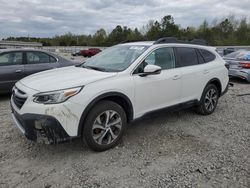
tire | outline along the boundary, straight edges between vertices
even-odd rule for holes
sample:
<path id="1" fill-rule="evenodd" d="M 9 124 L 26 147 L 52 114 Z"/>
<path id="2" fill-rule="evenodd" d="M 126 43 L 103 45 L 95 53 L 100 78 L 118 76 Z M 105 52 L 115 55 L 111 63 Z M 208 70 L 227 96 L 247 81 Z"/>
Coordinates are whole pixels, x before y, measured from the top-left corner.
<path id="1" fill-rule="evenodd" d="M 119 143 L 123 135 L 127 125 L 126 115 L 122 107 L 116 103 L 111 101 L 101 101 L 94 106 L 90 111 L 86 119 L 83 130 L 83 138 L 89 147 L 91 149 L 95 151 L 104 151 L 114 147 Z"/>
<path id="2" fill-rule="evenodd" d="M 199 105 L 196 110 L 197 112 L 198 113 L 202 115 L 209 115 L 213 113 L 216 108 L 218 103 L 219 95 L 218 89 L 214 84 L 210 84 L 208 85 L 207 85 L 203 92 Z"/>

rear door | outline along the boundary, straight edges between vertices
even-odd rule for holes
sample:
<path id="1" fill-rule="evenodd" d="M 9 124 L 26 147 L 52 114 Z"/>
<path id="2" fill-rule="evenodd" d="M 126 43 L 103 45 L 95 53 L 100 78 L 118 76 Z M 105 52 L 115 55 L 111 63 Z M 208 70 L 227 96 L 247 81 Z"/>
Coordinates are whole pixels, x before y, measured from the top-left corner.
<path id="1" fill-rule="evenodd" d="M 5 52 L 0 54 L 0 93 L 12 92 L 11 91 L 11 90 L 14 85 L 17 81 L 21 79 L 25 76 L 24 72 L 23 57 L 23 52 L 19 51 L 13 51 L 11 52 Z"/>
<path id="2" fill-rule="evenodd" d="M 27 51 L 25 54 L 25 67 L 24 65 L 25 73 L 26 75 L 30 75 L 35 73 L 51 69 L 59 67 L 59 64 L 56 58 L 44 52 L 36 51 Z"/>
<path id="3" fill-rule="evenodd" d="M 206 65 L 202 62 L 204 62 L 204 60 L 200 53 L 194 48 L 186 47 L 178 47 L 176 48 L 176 52 L 178 59 L 178 66 L 181 72 L 182 76 L 182 87 L 181 98 L 181 102 L 186 102 L 194 100 L 199 98 L 199 95 L 204 88 L 204 74 L 208 74 L 204 71 L 209 71 L 207 70 L 206 69 Z"/>

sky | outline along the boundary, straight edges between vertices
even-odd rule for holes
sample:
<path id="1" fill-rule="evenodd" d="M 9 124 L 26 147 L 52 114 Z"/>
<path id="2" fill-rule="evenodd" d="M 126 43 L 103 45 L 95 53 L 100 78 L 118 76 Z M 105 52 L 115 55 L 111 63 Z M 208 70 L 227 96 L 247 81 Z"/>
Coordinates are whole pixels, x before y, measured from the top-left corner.
<path id="1" fill-rule="evenodd" d="M 4 38 L 10 36 L 22 36 L 45 37 L 51 37 L 69 32 L 76 34 L 94 34 L 96 30 L 103 28 L 109 32 L 118 25 L 127 26 L 131 28 L 142 28 L 142 26 L 147 24 L 149 20 L 159 20 L 166 15 L 172 15 L 176 23 L 184 27 L 189 26 L 193 26 L 197 27 L 205 18 L 210 22 L 216 18 L 223 18 L 232 14 L 239 18 L 244 17 L 250 18 L 249 0 L 167 0 L 0 0 L 0 38 Z"/>

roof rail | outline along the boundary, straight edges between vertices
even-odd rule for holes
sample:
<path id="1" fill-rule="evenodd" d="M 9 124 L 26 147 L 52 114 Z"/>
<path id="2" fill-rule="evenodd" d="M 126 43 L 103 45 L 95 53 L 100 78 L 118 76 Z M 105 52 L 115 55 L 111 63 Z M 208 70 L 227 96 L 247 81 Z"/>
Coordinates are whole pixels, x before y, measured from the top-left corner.
<path id="1" fill-rule="evenodd" d="M 177 38 L 173 37 L 163 37 L 165 38 L 161 38 L 154 42 L 154 44 L 171 43 L 178 43 L 179 42 Z"/>
<path id="2" fill-rule="evenodd" d="M 119 44 L 127 43 L 136 42 L 140 42 L 142 40 L 138 40 L 134 39 L 136 40 L 125 40 L 120 42 Z"/>
<path id="3" fill-rule="evenodd" d="M 165 38 L 161 38 L 154 42 L 153 44 L 159 44 L 170 43 L 174 43 L 189 44 L 203 45 L 207 46 L 209 44 L 203 39 L 194 39 L 190 41 L 188 41 L 178 40 L 177 38 L 173 37 L 163 37 Z"/>
<path id="4" fill-rule="evenodd" d="M 207 40 L 201 39 L 194 39 L 189 42 L 192 44 L 204 45 L 208 45 L 209 44 L 205 41 Z"/>

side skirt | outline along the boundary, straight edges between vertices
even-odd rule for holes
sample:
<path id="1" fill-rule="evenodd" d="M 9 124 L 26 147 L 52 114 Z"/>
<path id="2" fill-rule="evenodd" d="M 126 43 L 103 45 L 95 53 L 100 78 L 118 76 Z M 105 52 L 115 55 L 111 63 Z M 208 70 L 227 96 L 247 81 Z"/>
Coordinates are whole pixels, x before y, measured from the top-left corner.
<path id="1" fill-rule="evenodd" d="M 183 109 L 187 109 L 199 105 L 199 101 L 197 100 L 192 100 L 190 101 L 189 101 L 175 105 L 159 109 L 152 111 L 146 113 L 140 117 L 133 120 L 132 122 L 139 121 L 139 120 L 151 115 L 158 114 L 160 114 L 164 112 L 175 112 Z"/>

